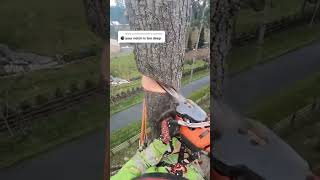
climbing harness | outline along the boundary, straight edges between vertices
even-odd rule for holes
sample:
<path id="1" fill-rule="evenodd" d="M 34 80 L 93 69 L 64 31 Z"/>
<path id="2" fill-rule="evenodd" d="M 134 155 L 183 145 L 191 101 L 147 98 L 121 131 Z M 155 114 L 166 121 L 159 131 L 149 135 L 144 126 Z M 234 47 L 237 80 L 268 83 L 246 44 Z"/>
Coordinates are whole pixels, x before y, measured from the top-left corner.
<path id="1" fill-rule="evenodd" d="M 171 165 L 167 164 L 169 168 L 169 172 L 176 175 L 181 176 L 187 171 L 186 165 L 199 158 L 199 153 L 201 152 L 206 154 L 210 152 L 210 119 L 206 112 L 203 110 L 195 103 L 191 100 L 184 97 L 173 88 L 152 80 L 144 75 L 143 80 L 145 80 L 149 83 L 153 83 L 152 88 L 146 90 L 151 91 L 157 88 L 156 92 L 163 93 L 167 93 L 174 98 L 175 104 L 175 109 L 166 111 L 160 118 L 161 126 L 161 133 L 160 137 L 163 142 L 170 145 L 170 149 L 165 153 L 168 154 L 172 153 L 174 148 L 171 141 L 173 137 L 177 137 L 181 141 L 181 145 L 180 149 L 177 163 Z M 147 114 L 146 101 L 144 98 L 143 105 L 143 109 L 141 131 L 140 139 L 139 144 L 141 150 L 145 144 L 147 138 L 146 134 Z M 186 151 L 186 149 L 190 149 L 191 153 Z M 187 153 L 189 157 L 184 157 Z M 144 89 L 146 89 L 143 84 L 142 82 Z M 159 163 L 163 164 L 164 162 Z"/>
<path id="2" fill-rule="evenodd" d="M 142 120 L 141 129 L 139 145 L 139 150 L 142 151 L 147 144 L 147 111 L 145 99 L 144 98 L 143 103 Z"/>

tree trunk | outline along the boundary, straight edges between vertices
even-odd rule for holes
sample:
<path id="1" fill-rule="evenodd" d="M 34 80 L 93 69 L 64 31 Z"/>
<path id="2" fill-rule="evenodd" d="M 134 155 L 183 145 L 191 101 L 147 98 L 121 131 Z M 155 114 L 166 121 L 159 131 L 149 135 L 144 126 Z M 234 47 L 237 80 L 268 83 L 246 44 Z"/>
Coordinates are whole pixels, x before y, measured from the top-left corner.
<path id="1" fill-rule="evenodd" d="M 301 7 L 301 16 L 304 16 L 305 14 L 305 10 L 307 2 L 307 0 L 303 0 L 303 3 Z"/>
<path id="2" fill-rule="evenodd" d="M 102 0 L 83 0 L 84 7 L 87 19 L 88 26 L 90 27 L 90 30 L 102 39 L 103 45 L 101 52 L 100 71 L 100 85 L 105 95 L 109 95 L 109 90 L 108 85 L 110 81 L 109 78 L 110 77 L 108 72 L 109 66 L 110 45 L 109 38 L 109 19 L 106 18 L 106 10 L 110 10 L 109 3 L 103 3 Z M 109 162 L 110 158 L 110 150 L 109 146 L 110 142 L 109 136 L 110 128 L 110 122 L 106 121 L 106 128 L 105 151 L 105 156 L 103 178 L 105 180 L 109 179 L 110 173 L 110 166 Z M 107 112 L 106 114 L 107 118 L 108 116 Z"/>
<path id="3" fill-rule="evenodd" d="M 126 4 L 129 20 L 131 30 L 156 30 L 165 31 L 166 35 L 166 43 L 139 43 L 135 44 L 135 56 L 138 69 L 142 74 L 179 90 L 181 84 L 182 72 L 182 68 L 185 51 L 185 47 L 187 27 L 187 23 L 189 19 L 189 15 L 191 0 L 127 0 Z M 145 96 L 147 104 L 148 118 L 149 124 L 151 128 L 151 139 L 159 136 L 160 134 L 159 124 L 157 122 L 159 115 L 169 108 L 173 106 L 173 102 L 168 95 L 161 95 L 148 92 L 145 92 Z"/>
<path id="4" fill-rule="evenodd" d="M 210 27 L 211 31 L 210 38 L 210 79 L 211 83 L 210 94 L 212 95 L 211 104 L 211 108 L 213 108 L 212 104 L 214 100 L 219 99 L 222 97 L 224 77 L 225 75 L 226 57 L 228 52 L 231 47 L 231 42 L 233 27 L 233 18 L 237 13 L 239 9 L 240 5 L 238 0 L 212 0 L 210 6 Z"/>
<path id="5" fill-rule="evenodd" d="M 110 30 L 109 27 L 109 19 L 106 18 L 106 9 L 110 9 L 103 5 L 102 0 L 83 0 L 88 25 L 90 28 L 90 30 L 103 40 L 103 46 L 100 67 L 100 84 L 103 89 L 107 89 L 106 88 L 109 82 L 108 68 L 109 56 L 108 58 L 109 52 L 109 34 L 108 34 Z"/>

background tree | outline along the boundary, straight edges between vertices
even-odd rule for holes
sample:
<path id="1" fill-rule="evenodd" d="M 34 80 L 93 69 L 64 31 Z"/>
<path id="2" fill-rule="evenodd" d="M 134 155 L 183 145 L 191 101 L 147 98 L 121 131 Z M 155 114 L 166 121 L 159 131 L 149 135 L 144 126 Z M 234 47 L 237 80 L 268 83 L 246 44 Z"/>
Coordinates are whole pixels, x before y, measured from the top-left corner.
<path id="1" fill-rule="evenodd" d="M 233 18 L 237 13 L 240 7 L 240 4 L 238 0 L 212 0 L 210 4 L 210 27 L 211 31 L 210 38 L 210 90 L 211 98 L 210 105 L 211 109 L 214 108 L 213 104 L 215 100 L 221 99 L 223 90 L 223 85 L 225 72 L 226 58 L 227 54 L 231 47 L 231 41 L 233 25 Z"/>
<path id="2" fill-rule="evenodd" d="M 201 48 L 204 46 L 205 41 L 204 32 L 204 28 L 202 28 L 200 34 L 198 47 Z"/>
<path id="3" fill-rule="evenodd" d="M 192 50 L 193 49 L 193 45 L 191 37 L 192 37 L 192 31 L 188 33 L 188 41 L 187 46 L 188 50 Z"/>
<path id="4" fill-rule="evenodd" d="M 202 3 L 201 14 L 200 21 L 200 25 L 198 34 L 197 39 L 195 46 L 195 52 L 197 52 L 199 45 L 199 43 L 201 36 L 202 29 L 204 29 L 204 25 L 205 13 L 207 4 L 207 0 L 203 0 Z M 193 53 L 193 57 L 191 70 L 190 77 L 189 81 L 191 82 L 193 77 L 194 66 L 195 60 L 195 54 L 197 53 Z"/>
<path id="5" fill-rule="evenodd" d="M 179 90 L 181 85 L 182 69 L 183 61 L 185 52 L 187 27 L 188 18 L 191 4 L 191 0 L 144 0 L 134 1 L 126 0 L 126 6 L 131 30 L 162 30 L 166 32 L 166 42 L 164 43 L 144 44 L 136 43 L 134 52 L 138 70 L 144 75 L 170 86 Z M 145 92 L 145 96 L 147 104 L 148 119 L 151 130 L 151 139 L 160 136 L 160 131 L 159 124 L 157 121 L 160 115 L 166 110 L 173 107 L 173 100 L 167 95 L 162 95 L 149 92 Z"/>
<path id="6" fill-rule="evenodd" d="M 105 11 L 110 9 L 109 5 L 106 1 L 98 0 L 83 0 L 84 7 L 87 19 L 87 22 L 89 27 L 93 33 L 100 37 L 103 43 L 103 47 L 101 52 L 101 56 L 100 71 L 101 72 L 100 79 L 100 85 L 106 94 L 109 94 L 109 90 L 108 85 L 110 81 L 109 78 L 108 69 L 110 68 L 109 65 L 110 44 L 109 40 L 109 18 L 106 18 L 106 15 L 110 13 Z M 110 166 L 109 161 L 110 157 L 109 150 L 109 142 L 110 144 L 109 134 L 107 134 L 105 140 L 105 151 L 104 174 L 104 180 L 108 180 L 110 172 L 109 173 Z M 108 121 L 106 124 L 106 132 L 110 132 L 110 124 Z M 108 117 L 108 112 L 106 112 L 106 117 Z"/>
<path id="7" fill-rule="evenodd" d="M 105 17 L 107 13 L 106 12 L 106 5 L 104 5 L 102 0 L 83 0 L 88 25 L 91 31 L 101 38 L 103 45 L 101 56 L 100 70 L 101 74 L 100 76 L 101 81 L 101 85 L 104 89 L 106 88 L 109 81 L 108 68 L 109 70 L 109 57 L 106 56 L 109 54 L 109 38 L 108 40 L 109 32 L 109 19 Z"/>

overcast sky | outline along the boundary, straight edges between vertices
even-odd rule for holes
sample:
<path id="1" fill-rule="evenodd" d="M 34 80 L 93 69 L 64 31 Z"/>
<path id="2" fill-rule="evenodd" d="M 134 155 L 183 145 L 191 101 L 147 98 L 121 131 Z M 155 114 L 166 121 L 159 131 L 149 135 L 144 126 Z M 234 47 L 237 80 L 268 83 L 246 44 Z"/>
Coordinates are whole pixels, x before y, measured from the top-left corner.
<path id="1" fill-rule="evenodd" d="M 110 6 L 115 6 L 116 4 L 116 0 L 110 0 Z"/>

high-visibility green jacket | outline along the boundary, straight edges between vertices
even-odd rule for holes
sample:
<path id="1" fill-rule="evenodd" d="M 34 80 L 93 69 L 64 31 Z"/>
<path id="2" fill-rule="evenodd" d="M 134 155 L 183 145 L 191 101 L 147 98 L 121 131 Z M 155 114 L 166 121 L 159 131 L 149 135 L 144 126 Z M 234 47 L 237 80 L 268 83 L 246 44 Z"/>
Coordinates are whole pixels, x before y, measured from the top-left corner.
<path id="1" fill-rule="evenodd" d="M 144 151 L 138 152 L 121 168 L 117 174 L 111 177 L 111 180 L 130 180 L 143 174 L 148 173 L 156 173 L 154 172 L 163 173 L 168 173 L 167 168 L 169 167 L 163 166 L 158 167 L 156 166 L 159 162 L 164 160 L 163 157 L 165 153 L 168 149 L 170 145 L 165 145 L 161 140 L 155 139 Z M 204 179 L 200 172 L 201 170 L 191 163 L 186 166 L 188 171 L 182 176 L 190 180 L 202 180 Z M 170 163 L 168 164 L 173 164 L 177 163 L 178 159 L 178 154 L 171 154 L 165 157 L 165 162 Z M 177 142 L 175 138 L 173 143 Z"/>

